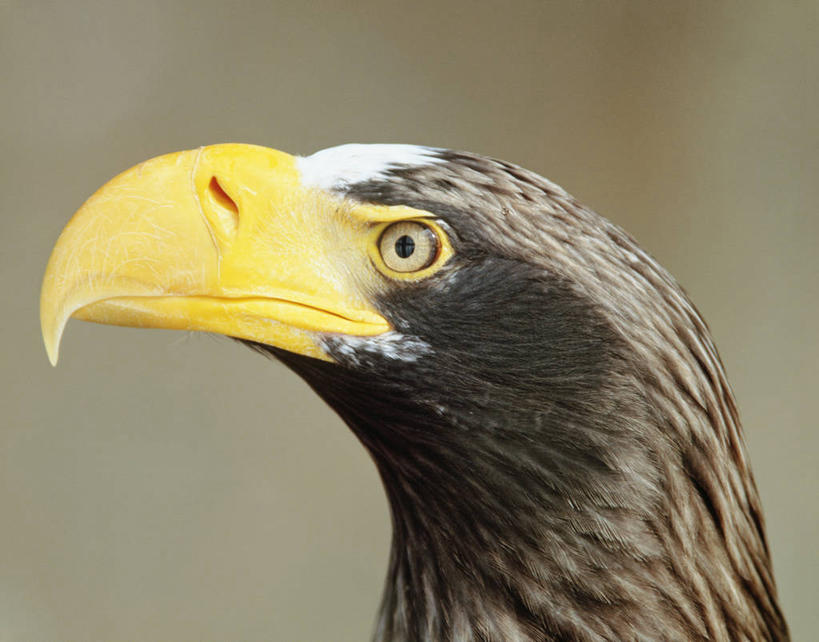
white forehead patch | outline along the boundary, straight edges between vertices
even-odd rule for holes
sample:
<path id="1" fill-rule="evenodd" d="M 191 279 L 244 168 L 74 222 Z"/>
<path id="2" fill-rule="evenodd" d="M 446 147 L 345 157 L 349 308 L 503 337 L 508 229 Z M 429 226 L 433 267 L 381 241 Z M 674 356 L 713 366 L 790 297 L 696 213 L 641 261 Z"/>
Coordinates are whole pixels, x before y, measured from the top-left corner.
<path id="1" fill-rule="evenodd" d="M 325 149 L 306 157 L 297 157 L 296 163 L 305 185 L 332 191 L 342 191 L 351 185 L 368 180 L 386 178 L 389 170 L 404 167 L 419 166 L 442 162 L 435 155 L 437 148 L 403 144 L 347 144 Z"/>

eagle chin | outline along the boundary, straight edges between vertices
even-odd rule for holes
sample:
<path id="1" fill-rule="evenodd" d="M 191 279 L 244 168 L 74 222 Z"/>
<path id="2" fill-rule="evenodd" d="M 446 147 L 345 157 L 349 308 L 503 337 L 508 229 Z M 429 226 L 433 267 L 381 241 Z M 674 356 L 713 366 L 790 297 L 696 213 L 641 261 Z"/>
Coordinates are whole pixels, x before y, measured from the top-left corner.
<path id="1" fill-rule="evenodd" d="M 678 283 L 624 231 L 588 209 L 555 184 L 516 165 L 468 153 L 406 145 L 345 145 L 300 158 L 262 147 L 229 144 L 166 155 L 132 168 L 105 185 L 75 214 L 58 241 L 45 273 L 40 315 L 47 349 L 54 363 L 63 328 L 70 317 L 111 324 L 220 332 L 282 361 L 302 377 L 344 419 L 373 457 L 390 501 L 394 541 L 375 640 L 788 640 L 777 598 L 758 494 L 751 473 L 734 398 L 708 328 Z"/>

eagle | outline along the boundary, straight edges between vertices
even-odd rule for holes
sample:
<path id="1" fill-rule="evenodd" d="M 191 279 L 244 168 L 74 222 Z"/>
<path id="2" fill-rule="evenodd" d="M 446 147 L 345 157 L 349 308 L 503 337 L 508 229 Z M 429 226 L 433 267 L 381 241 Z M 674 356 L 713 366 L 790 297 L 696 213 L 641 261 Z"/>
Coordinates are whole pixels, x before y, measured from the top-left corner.
<path id="1" fill-rule="evenodd" d="M 760 501 L 752 475 L 735 401 L 707 325 L 677 282 L 623 230 L 584 206 L 558 185 L 512 163 L 440 148 L 398 144 L 342 145 L 302 157 L 251 144 L 219 144 L 153 158 L 115 177 L 88 199 L 63 230 L 48 262 L 41 294 L 41 324 L 47 352 L 53 364 L 69 317 L 106 324 L 205 331 L 228 335 L 287 365 L 339 414 L 370 453 L 388 495 L 393 531 L 386 584 L 373 636 L 376 641 L 788 640 L 788 630 L 778 603 Z"/>

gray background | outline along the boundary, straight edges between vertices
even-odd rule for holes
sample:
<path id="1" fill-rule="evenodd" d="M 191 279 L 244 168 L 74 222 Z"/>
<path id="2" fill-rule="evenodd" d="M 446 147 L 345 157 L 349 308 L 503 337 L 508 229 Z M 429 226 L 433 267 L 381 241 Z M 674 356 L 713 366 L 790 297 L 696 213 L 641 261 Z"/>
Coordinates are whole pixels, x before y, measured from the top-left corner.
<path id="1" fill-rule="evenodd" d="M 369 636 L 384 576 L 389 534 L 388 510 L 373 465 L 345 427 L 293 374 L 225 339 L 163 331 L 142 331 L 71 322 L 65 335 L 59 369 L 49 367 L 39 334 L 38 288 L 50 249 L 67 219 L 95 189 L 119 171 L 155 155 L 215 142 L 253 142 L 301 154 L 344 142 L 413 142 L 473 150 L 519 163 L 547 175 L 632 233 L 680 279 L 710 324 L 738 396 L 757 481 L 762 493 L 781 597 L 796 640 L 819 635 L 819 522 L 817 518 L 817 348 L 819 200 L 819 23 L 816 3 L 418 2 L 31 2 L 0 0 L 0 237 L 3 309 L 0 388 L 0 640 L 362 640 Z"/>

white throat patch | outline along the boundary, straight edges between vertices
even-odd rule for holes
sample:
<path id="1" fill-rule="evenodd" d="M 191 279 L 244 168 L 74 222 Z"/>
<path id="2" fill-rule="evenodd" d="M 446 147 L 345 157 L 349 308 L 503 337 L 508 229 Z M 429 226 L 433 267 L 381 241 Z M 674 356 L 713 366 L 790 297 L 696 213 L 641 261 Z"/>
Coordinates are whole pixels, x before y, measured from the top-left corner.
<path id="1" fill-rule="evenodd" d="M 319 151 L 307 157 L 298 157 L 295 162 L 301 174 L 304 185 L 332 191 L 342 191 L 351 185 L 373 179 L 385 178 L 389 170 L 403 167 L 422 166 L 442 162 L 434 156 L 437 148 L 403 144 L 347 144 Z"/>

